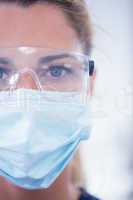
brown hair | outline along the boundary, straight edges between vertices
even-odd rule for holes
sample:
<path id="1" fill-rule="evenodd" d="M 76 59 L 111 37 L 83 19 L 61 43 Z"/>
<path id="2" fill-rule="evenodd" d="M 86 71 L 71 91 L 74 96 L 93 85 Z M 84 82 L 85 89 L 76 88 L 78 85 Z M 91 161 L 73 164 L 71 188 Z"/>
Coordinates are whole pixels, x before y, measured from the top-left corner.
<path id="1" fill-rule="evenodd" d="M 83 50 L 85 54 L 90 54 L 92 45 L 92 34 L 90 18 L 85 0 L 0 0 L 0 2 L 7 3 L 15 3 L 24 7 L 27 7 L 32 5 L 36 3 L 50 3 L 60 7 L 64 12 L 70 23 L 70 24 L 75 30 L 78 35 L 80 41 L 82 45 Z"/>

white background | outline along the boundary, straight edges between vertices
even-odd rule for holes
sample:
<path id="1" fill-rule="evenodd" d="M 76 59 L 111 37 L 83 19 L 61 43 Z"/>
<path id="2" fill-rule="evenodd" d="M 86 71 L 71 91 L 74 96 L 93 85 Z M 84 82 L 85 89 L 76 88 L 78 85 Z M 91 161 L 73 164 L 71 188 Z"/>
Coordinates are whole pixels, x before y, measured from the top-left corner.
<path id="1" fill-rule="evenodd" d="M 133 51 L 132 38 L 133 0 L 88 0 L 88 8 L 91 15 L 94 32 L 94 45 L 92 57 L 95 59 L 97 71 L 97 77 L 94 94 L 92 102 L 92 116 L 94 124 L 90 140 L 82 144 L 82 157 L 84 165 L 84 169 L 87 175 L 87 187 L 90 192 L 106 200 L 133 200 L 133 144 L 133 78 L 132 57 Z"/>

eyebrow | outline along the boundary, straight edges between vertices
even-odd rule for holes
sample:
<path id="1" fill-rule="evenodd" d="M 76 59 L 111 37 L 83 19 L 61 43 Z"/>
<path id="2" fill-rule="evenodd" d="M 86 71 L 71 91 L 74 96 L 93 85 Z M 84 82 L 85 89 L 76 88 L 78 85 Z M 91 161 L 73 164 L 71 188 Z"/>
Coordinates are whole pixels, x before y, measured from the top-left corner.
<path id="1" fill-rule="evenodd" d="M 76 57 L 74 55 L 67 53 L 64 54 L 50 55 L 42 57 L 39 58 L 39 64 L 42 65 L 57 59 L 67 58 L 68 56 L 68 58 L 71 57 Z M 4 65 L 8 65 L 12 63 L 10 59 L 6 57 L 0 57 L 0 64 Z"/>
<path id="2" fill-rule="evenodd" d="M 55 60 L 65 58 L 76 58 L 76 55 L 71 53 L 66 53 L 62 54 L 58 54 L 50 55 L 42 57 L 39 58 L 39 62 L 37 62 L 41 65 L 42 65 Z M 0 57 L 0 64 L 7 65 L 12 64 L 12 61 L 7 57 Z"/>
<path id="3" fill-rule="evenodd" d="M 58 55 L 60 54 L 54 55 L 50 55 L 45 57 L 41 57 L 39 60 L 39 64 L 45 64 L 45 63 L 59 59 L 66 58 L 70 58 L 70 57 L 74 58 L 76 57 L 72 54 L 64 53 L 66 54 L 62 54 Z"/>

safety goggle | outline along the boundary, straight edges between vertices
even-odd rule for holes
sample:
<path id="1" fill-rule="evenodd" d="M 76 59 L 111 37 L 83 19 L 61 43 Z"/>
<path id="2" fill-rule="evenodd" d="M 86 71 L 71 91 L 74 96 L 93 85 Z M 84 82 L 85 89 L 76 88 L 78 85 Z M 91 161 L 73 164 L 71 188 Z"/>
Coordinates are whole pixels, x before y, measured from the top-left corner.
<path id="1" fill-rule="evenodd" d="M 93 75 L 94 67 L 94 61 L 90 60 L 87 55 L 75 52 L 63 50 L 64 49 L 44 48 L 40 47 L 22 46 L 17 47 L 0 48 L 0 92 L 5 91 L 13 91 L 19 88 L 25 88 L 34 89 L 42 91 L 58 92 L 65 93 L 72 92 L 76 92 L 86 94 L 89 82 L 89 77 Z"/>

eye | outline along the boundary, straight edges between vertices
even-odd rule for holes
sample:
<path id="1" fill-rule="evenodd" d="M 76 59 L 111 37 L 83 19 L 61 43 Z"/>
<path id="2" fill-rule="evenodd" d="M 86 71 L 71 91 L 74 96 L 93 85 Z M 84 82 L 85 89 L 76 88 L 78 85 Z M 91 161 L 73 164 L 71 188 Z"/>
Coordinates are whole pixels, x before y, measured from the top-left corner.
<path id="1" fill-rule="evenodd" d="M 4 80 L 9 76 L 9 72 L 8 69 L 7 69 L 0 67 L 0 80 Z"/>
<path id="2" fill-rule="evenodd" d="M 51 76 L 55 78 L 62 77 L 66 75 L 66 74 L 70 74 L 71 73 L 71 69 L 67 67 L 64 66 L 66 65 L 54 65 L 50 66 L 47 70 L 48 77 L 49 76 Z"/>

